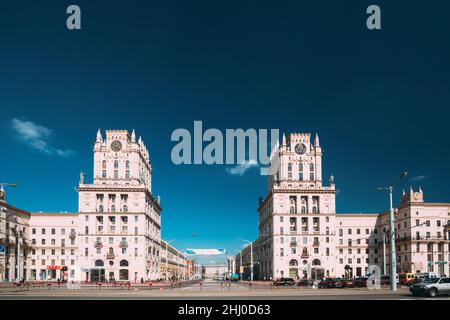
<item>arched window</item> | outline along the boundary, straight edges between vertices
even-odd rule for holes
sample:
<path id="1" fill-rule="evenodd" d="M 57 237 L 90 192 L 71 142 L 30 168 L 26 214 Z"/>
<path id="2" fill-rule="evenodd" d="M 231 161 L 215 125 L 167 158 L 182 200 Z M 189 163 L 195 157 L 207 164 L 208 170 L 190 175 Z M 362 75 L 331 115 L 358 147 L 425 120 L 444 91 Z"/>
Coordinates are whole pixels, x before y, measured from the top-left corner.
<path id="1" fill-rule="evenodd" d="M 302 206 L 301 212 L 304 213 L 306 213 L 306 207 L 304 206 Z"/>
<path id="2" fill-rule="evenodd" d="M 296 259 L 292 259 L 291 261 L 290 259 L 289 266 L 298 266 L 298 261 Z"/>
<path id="3" fill-rule="evenodd" d="M 104 266 L 104 262 L 103 261 L 99 259 L 100 260 L 96 260 L 95 262 L 95 266 L 98 267 L 103 267 Z"/>
<path id="4" fill-rule="evenodd" d="M 314 206 L 312 209 L 313 213 L 317 213 L 317 207 Z"/>
<path id="5" fill-rule="evenodd" d="M 114 254 L 114 251 L 112 247 L 111 247 L 108 249 L 109 253 L 110 254 Z"/>
<path id="6" fill-rule="evenodd" d="M 105 169 L 106 167 L 106 160 L 103 160 L 102 163 L 102 168 Z"/>
<path id="7" fill-rule="evenodd" d="M 310 165 L 310 171 L 314 171 L 314 165 L 312 162 Z"/>
<path id="8" fill-rule="evenodd" d="M 99 212 L 104 212 L 104 209 L 103 205 L 100 205 L 99 208 Z"/>
<path id="9" fill-rule="evenodd" d="M 124 205 L 123 208 L 123 212 L 128 212 L 128 209 L 127 205 Z"/>
<path id="10" fill-rule="evenodd" d="M 114 169 L 118 169 L 118 162 L 116 159 L 114 162 Z"/>
<path id="11" fill-rule="evenodd" d="M 129 161 L 127 160 L 125 164 L 127 170 L 128 168 L 129 170 Z"/>
<path id="12" fill-rule="evenodd" d="M 292 169 L 292 163 L 288 163 L 288 171 L 291 171 Z"/>
<path id="13" fill-rule="evenodd" d="M 321 264 L 320 260 L 319 259 L 315 259 L 312 261 L 312 265 L 315 266 L 320 266 Z"/>
<path id="14" fill-rule="evenodd" d="M 295 210 L 294 206 L 291 206 L 290 209 L 290 213 L 295 213 Z"/>
<path id="15" fill-rule="evenodd" d="M 303 170 L 303 164 L 301 163 L 299 163 L 299 171 L 302 172 Z"/>
<path id="16" fill-rule="evenodd" d="M 116 212 L 116 209 L 115 205 L 112 205 L 111 208 L 111 212 Z"/>
<path id="17" fill-rule="evenodd" d="M 126 267 L 129 266 L 128 261 L 126 260 L 121 260 L 120 263 L 121 268 L 122 267 Z"/>

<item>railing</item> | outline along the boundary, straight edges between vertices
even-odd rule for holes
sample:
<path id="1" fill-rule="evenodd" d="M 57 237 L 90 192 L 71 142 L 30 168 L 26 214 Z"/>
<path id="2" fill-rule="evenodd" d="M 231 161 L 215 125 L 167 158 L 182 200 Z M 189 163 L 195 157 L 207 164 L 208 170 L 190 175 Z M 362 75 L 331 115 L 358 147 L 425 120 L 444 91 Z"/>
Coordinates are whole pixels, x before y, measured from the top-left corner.
<path id="1" fill-rule="evenodd" d="M 119 245 L 120 248 L 127 248 L 128 247 L 128 243 L 125 241 L 121 241 Z"/>
<path id="2" fill-rule="evenodd" d="M 314 241 L 313 244 L 314 247 L 316 247 L 320 245 L 319 242 L 320 241 Z"/>
<path id="3" fill-rule="evenodd" d="M 296 247 L 297 246 L 297 242 L 290 242 L 290 246 L 292 247 Z"/>
<path id="4" fill-rule="evenodd" d="M 309 258 L 309 254 L 307 253 L 302 253 L 301 256 L 301 258 L 306 258 L 304 259 Z"/>
<path id="5" fill-rule="evenodd" d="M 113 253 L 109 253 L 106 255 L 106 259 L 114 259 L 115 258 L 115 254 Z"/>
<path id="6" fill-rule="evenodd" d="M 97 241 L 94 243 L 94 247 L 97 248 L 102 248 L 103 246 L 102 242 L 101 241 Z"/>

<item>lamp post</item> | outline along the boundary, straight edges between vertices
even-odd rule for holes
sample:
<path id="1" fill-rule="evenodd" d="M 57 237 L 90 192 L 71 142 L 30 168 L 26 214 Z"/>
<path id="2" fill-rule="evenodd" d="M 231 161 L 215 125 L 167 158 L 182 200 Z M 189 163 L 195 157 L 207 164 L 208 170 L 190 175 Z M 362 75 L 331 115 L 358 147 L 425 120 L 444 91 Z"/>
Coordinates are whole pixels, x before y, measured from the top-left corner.
<path id="1" fill-rule="evenodd" d="M 254 273 L 253 266 L 254 265 L 253 260 L 253 243 L 254 242 L 243 239 L 243 241 L 250 244 L 251 256 L 251 260 L 250 264 L 251 270 L 251 282 L 253 282 Z M 242 259 L 242 256 L 241 257 Z"/>
<path id="2" fill-rule="evenodd" d="M 389 190 L 389 228 L 390 250 L 390 265 L 391 291 L 397 291 L 397 269 L 396 260 L 395 237 L 395 221 L 393 203 L 393 186 L 383 187 L 377 189 L 380 190 Z M 408 175 L 407 171 L 404 171 L 400 177 L 400 181 Z"/>

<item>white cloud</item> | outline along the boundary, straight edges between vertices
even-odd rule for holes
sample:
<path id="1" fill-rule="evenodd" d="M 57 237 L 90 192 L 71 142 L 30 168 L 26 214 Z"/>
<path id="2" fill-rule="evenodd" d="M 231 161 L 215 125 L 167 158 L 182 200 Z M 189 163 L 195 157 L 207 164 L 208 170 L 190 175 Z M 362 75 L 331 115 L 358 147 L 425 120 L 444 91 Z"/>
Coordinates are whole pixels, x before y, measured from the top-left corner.
<path id="1" fill-rule="evenodd" d="M 410 181 L 420 181 L 425 179 L 429 177 L 431 175 L 418 175 L 418 176 L 411 178 Z"/>
<path id="2" fill-rule="evenodd" d="M 242 164 L 239 164 L 235 166 L 230 168 L 226 168 L 226 170 L 229 174 L 233 175 L 237 175 L 240 176 L 244 175 L 246 171 L 253 167 L 258 167 L 259 165 L 256 160 L 249 160 Z"/>
<path id="3" fill-rule="evenodd" d="M 41 152 L 51 155 L 56 155 L 62 157 L 69 157 L 76 154 L 76 152 L 67 148 L 66 150 L 55 148 L 50 144 L 50 140 L 52 135 L 52 131 L 48 128 L 34 123 L 30 121 L 23 121 L 19 119 L 15 118 L 11 120 L 11 126 L 15 133 L 18 140 L 28 145 L 32 148 Z"/>

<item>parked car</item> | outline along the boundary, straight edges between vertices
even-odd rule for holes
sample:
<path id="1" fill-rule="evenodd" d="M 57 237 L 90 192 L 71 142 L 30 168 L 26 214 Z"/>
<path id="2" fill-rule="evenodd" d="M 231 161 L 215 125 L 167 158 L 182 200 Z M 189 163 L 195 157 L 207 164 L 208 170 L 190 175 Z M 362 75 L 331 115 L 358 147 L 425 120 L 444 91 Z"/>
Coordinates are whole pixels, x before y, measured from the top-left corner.
<path id="1" fill-rule="evenodd" d="M 368 277 L 359 277 L 354 280 L 354 287 L 367 287 Z"/>
<path id="2" fill-rule="evenodd" d="M 409 289 L 413 296 L 420 296 L 424 295 L 428 296 L 433 297 L 444 294 L 450 294 L 450 278 L 446 277 L 442 277 L 440 278 L 430 278 L 423 281 L 423 282 L 411 285 Z"/>
<path id="3" fill-rule="evenodd" d="M 391 276 L 389 275 L 383 275 L 380 277 L 381 285 L 390 285 L 391 283 Z M 397 274 L 396 277 L 396 283 L 399 284 L 399 278 Z"/>
<path id="4" fill-rule="evenodd" d="M 338 278 L 326 278 L 322 280 L 321 280 L 318 285 L 318 288 L 342 288 L 342 281 Z"/>
<path id="5" fill-rule="evenodd" d="M 276 286 L 291 286 L 295 284 L 295 283 L 294 279 L 290 278 L 281 278 L 275 281 L 274 281 L 273 285 Z"/>
<path id="6" fill-rule="evenodd" d="M 313 286 L 315 280 L 311 279 L 301 279 L 298 283 L 297 285 L 300 286 L 309 287 Z"/>
<path id="7" fill-rule="evenodd" d="M 402 273 L 398 275 L 399 277 L 399 283 L 403 285 L 408 285 L 410 283 L 415 280 L 415 278 L 414 274 L 410 273 Z"/>
<path id="8" fill-rule="evenodd" d="M 340 281 L 341 279 L 342 287 L 345 288 L 350 288 L 354 287 L 354 280 L 351 278 L 341 278 Z"/>

